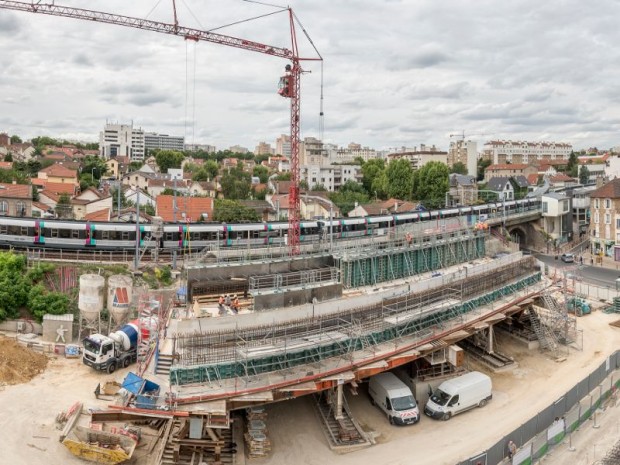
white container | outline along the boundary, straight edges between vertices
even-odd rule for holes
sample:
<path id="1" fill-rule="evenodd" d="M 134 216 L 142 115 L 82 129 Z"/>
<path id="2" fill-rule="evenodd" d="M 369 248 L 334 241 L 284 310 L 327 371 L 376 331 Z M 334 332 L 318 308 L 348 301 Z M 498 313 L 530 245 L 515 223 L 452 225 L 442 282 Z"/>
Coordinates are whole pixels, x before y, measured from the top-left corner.
<path id="1" fill-rule="evenodd" d="M 126 275 L 114 275 L 109 277 L 108 282 L 107 307 L 112 321 L 117 324 L 122 324 L 129 313 L 133 295 L 133 282 L 131 277 Z"/>
<path id="2" fill-rule="evenodd" d="M 80 276 L 79 282 L 80 284 L 78 306 L 82 319 L 89 321 L 97 321 L 104 306 L 104 296 L 105 280 L 103 276 L 92 274 L 85 274 Z"/>

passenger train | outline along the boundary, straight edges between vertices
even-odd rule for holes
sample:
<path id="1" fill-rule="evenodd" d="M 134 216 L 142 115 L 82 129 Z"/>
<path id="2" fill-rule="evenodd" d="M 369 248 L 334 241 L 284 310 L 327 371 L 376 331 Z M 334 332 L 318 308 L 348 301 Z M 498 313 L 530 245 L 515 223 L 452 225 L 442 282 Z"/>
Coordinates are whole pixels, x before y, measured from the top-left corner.
<path id="1" fill-rule="evenodd" d="M 137 228 L 135 223 L 97 222 L 74 221 L 68 220 L 7 217 L 0 217 L 0 247 L 44 247 L 56 249 L 71 249 L 130 250 L 136 247 Z M 527 199 L 437 210 L 405 212 L 376 216 L 305 221 L 300 222 L 300 240 L 302 244 L 329 238 L 331 233 L 333 240 L 364 236 L 384 235 L 392 228 L 406 224 L 462 216 L 474 216 L 482 219 L 500 214 L 506 215 L 540 208 L 540 199 Z M 165 250 L 182 249 L 190 245 L 193 250 L 217 244 L 220 248 L 254 245 L 283 245 L 288 231 L 288 222 L 232 224 L 218 223 L 164 223 L 162 237 L 157 245 L 152 238 L 154 224 L 140 224 L 140 246 L 154 247 L 158 245 Z"/>

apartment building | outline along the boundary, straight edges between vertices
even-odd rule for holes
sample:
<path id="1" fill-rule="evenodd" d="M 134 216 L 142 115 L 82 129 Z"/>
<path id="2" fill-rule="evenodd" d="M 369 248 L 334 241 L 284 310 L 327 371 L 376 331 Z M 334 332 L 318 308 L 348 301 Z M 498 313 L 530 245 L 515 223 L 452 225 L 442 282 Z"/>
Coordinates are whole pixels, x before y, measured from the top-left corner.
<path id="1" fill-rule="evenodd" d="M 282 134 L 277 139 L 276 137 L 275 152 L 276 155 L 281 155 L 288 158 L 291 154 L 291 143 L 289 135 Z"/>
<path id="2" fill-rule="evenodd" d="M 270 144 L 266 142 L 259 142 L 254 151 L 254 155 L 273 155 L 274 151 Z"/>
<path id="3" fill-rule="evenodd" d="M 147 151 L 156 150 L 168 150 L 183 151 L 185 147 L 185 139 L 181 136 L 172 136 L 164 134 L 159 134 L 152 132 L 144 133 L 145 148 Z"/>
<path id="4" fill-rule="evenodd" d="M 112 124 L 106 123 L 104 130 L 100 132 L 99 143 L 99 156 L 106 158 L 111 158 L 121 156 L 129 157 L 133 161 L 142 161 L 145 157 L 145 134 L 142 128 L 134 128 L 132 124 Z"/>
<path id="5" fill-rule="evenodd" d="M 349 180 L 360 182 L 362 175 L 360 165 L 338 165 L 324 166 L 310 165 L 301 167 L 301 179 L 306 181 L 309 187 L 312 188 L 316 185 L 323 185 L 328 191 L 332 192 L 336 191 Z"/>
<path id="6" fill-rule="evenodd" d="M 537 161 L 558 160 L 568 160 L 572 149 L 572 145 L 567 143 L 551 142 L 532 142 L 522 141 L 497 140 L 487 142 L 483 147 L 483 158 L 491 160 L 493 164 L 516 163 L 530 164 Z"/>
<path id="7" fill-rule="evenodd" d="M 597 254 L 602 253 L 613 258 L 620 262 L 620 178 L 617 178 L 590 193 L 590 240 L 592 253 Z"/>
<path id="8" fill-rule="evenodd" d="M 447 163 L 449 167 L 453 167 L 457 163 L 461 163 L 467 167 L 467 174 L 470 176 L 477 176 L 477 162 L 478 158 L 477 145 L 475 141 L 459 139 L 451 141 L 447 157 Z"/>
<path id="9" fill-rule="evenodd" d="M 428 146 L 421 144 L 420 148 L 415 147 L 411 148 L 403 148 L 387 154 L 388 161 L 403 159 L 409 161 L 413 170 L 417 170 L 421 168 L 426 164 L 432 161 L 437 161 L 446 164 L 448 160 L 448 153 L 440 150 L 434 146 L 436 145 Z"/>

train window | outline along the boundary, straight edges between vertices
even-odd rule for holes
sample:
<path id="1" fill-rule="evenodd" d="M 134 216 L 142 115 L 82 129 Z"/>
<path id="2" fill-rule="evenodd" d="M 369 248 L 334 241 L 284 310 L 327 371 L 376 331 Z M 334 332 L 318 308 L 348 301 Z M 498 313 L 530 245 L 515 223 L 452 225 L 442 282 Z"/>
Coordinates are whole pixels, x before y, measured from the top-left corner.
<path id="1" fill-rule="evenodd" d="M 21 227 L 20 230 L 20 235 L 25 236 L 29 235 L 28 234 L 28 227 Z"/>
<path id="2" fill-rule="evenodd" d="M 101 231 L 101 239 L 106 240 L 110 239 L 109 238 L 109 231 Z"/>
<path id="3" fill-rule="evenodd" d="M 59 229 L 51 229 L 50 233 L 50 237 L 55 238 L 59 237 L 58 230 Z"/>
<path id="4" fill-rule="evenodd" d="M 174 239 L 173 233 L 172 232 L 168 232 L 164 234 L 164 240 L 169 241 L 173 241 Z"/>
<path id="5" fill-rule="evenodd" d="M 75 229 L 71 230 L 71 235 L 73 239 L 79 239 L 80 237 L 80 231 Z"/>
<path id="6" fill-rule="evenodd" d="M 7 234 L 8 229 L 6 225 L 2 225 L 1 227 L 0 225 L 0 234 Z"/>
<path id="7" fill-rule="evenodd" d="M 123 231 L 121 235 L 121 240 L 129 240 L 129 232 L 127 231 Z"/>

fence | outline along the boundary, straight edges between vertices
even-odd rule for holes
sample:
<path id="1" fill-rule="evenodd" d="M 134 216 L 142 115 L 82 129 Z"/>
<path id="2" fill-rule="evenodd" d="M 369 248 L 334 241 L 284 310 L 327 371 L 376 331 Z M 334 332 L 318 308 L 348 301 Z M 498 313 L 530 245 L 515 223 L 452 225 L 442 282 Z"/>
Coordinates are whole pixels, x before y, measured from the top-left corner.
<path id="1" fill-rule="evenodd" d="M 492 465 L 508 463 L 508 441 L 513 441 L 518 449 L 511 461 L 512 465 L 523 465 L 530 464 L 539 459 L 552 450 L 566 435 L 571 433 L 592 416 L 596 409 L 613 393 L 620 387 L 620 371 L 616 371 L 620 366 L 620 350 L 612 354 L 588 376 L 575 385 L 565 394 L 486 450 L 458 464 L 459 465 Z"/>

